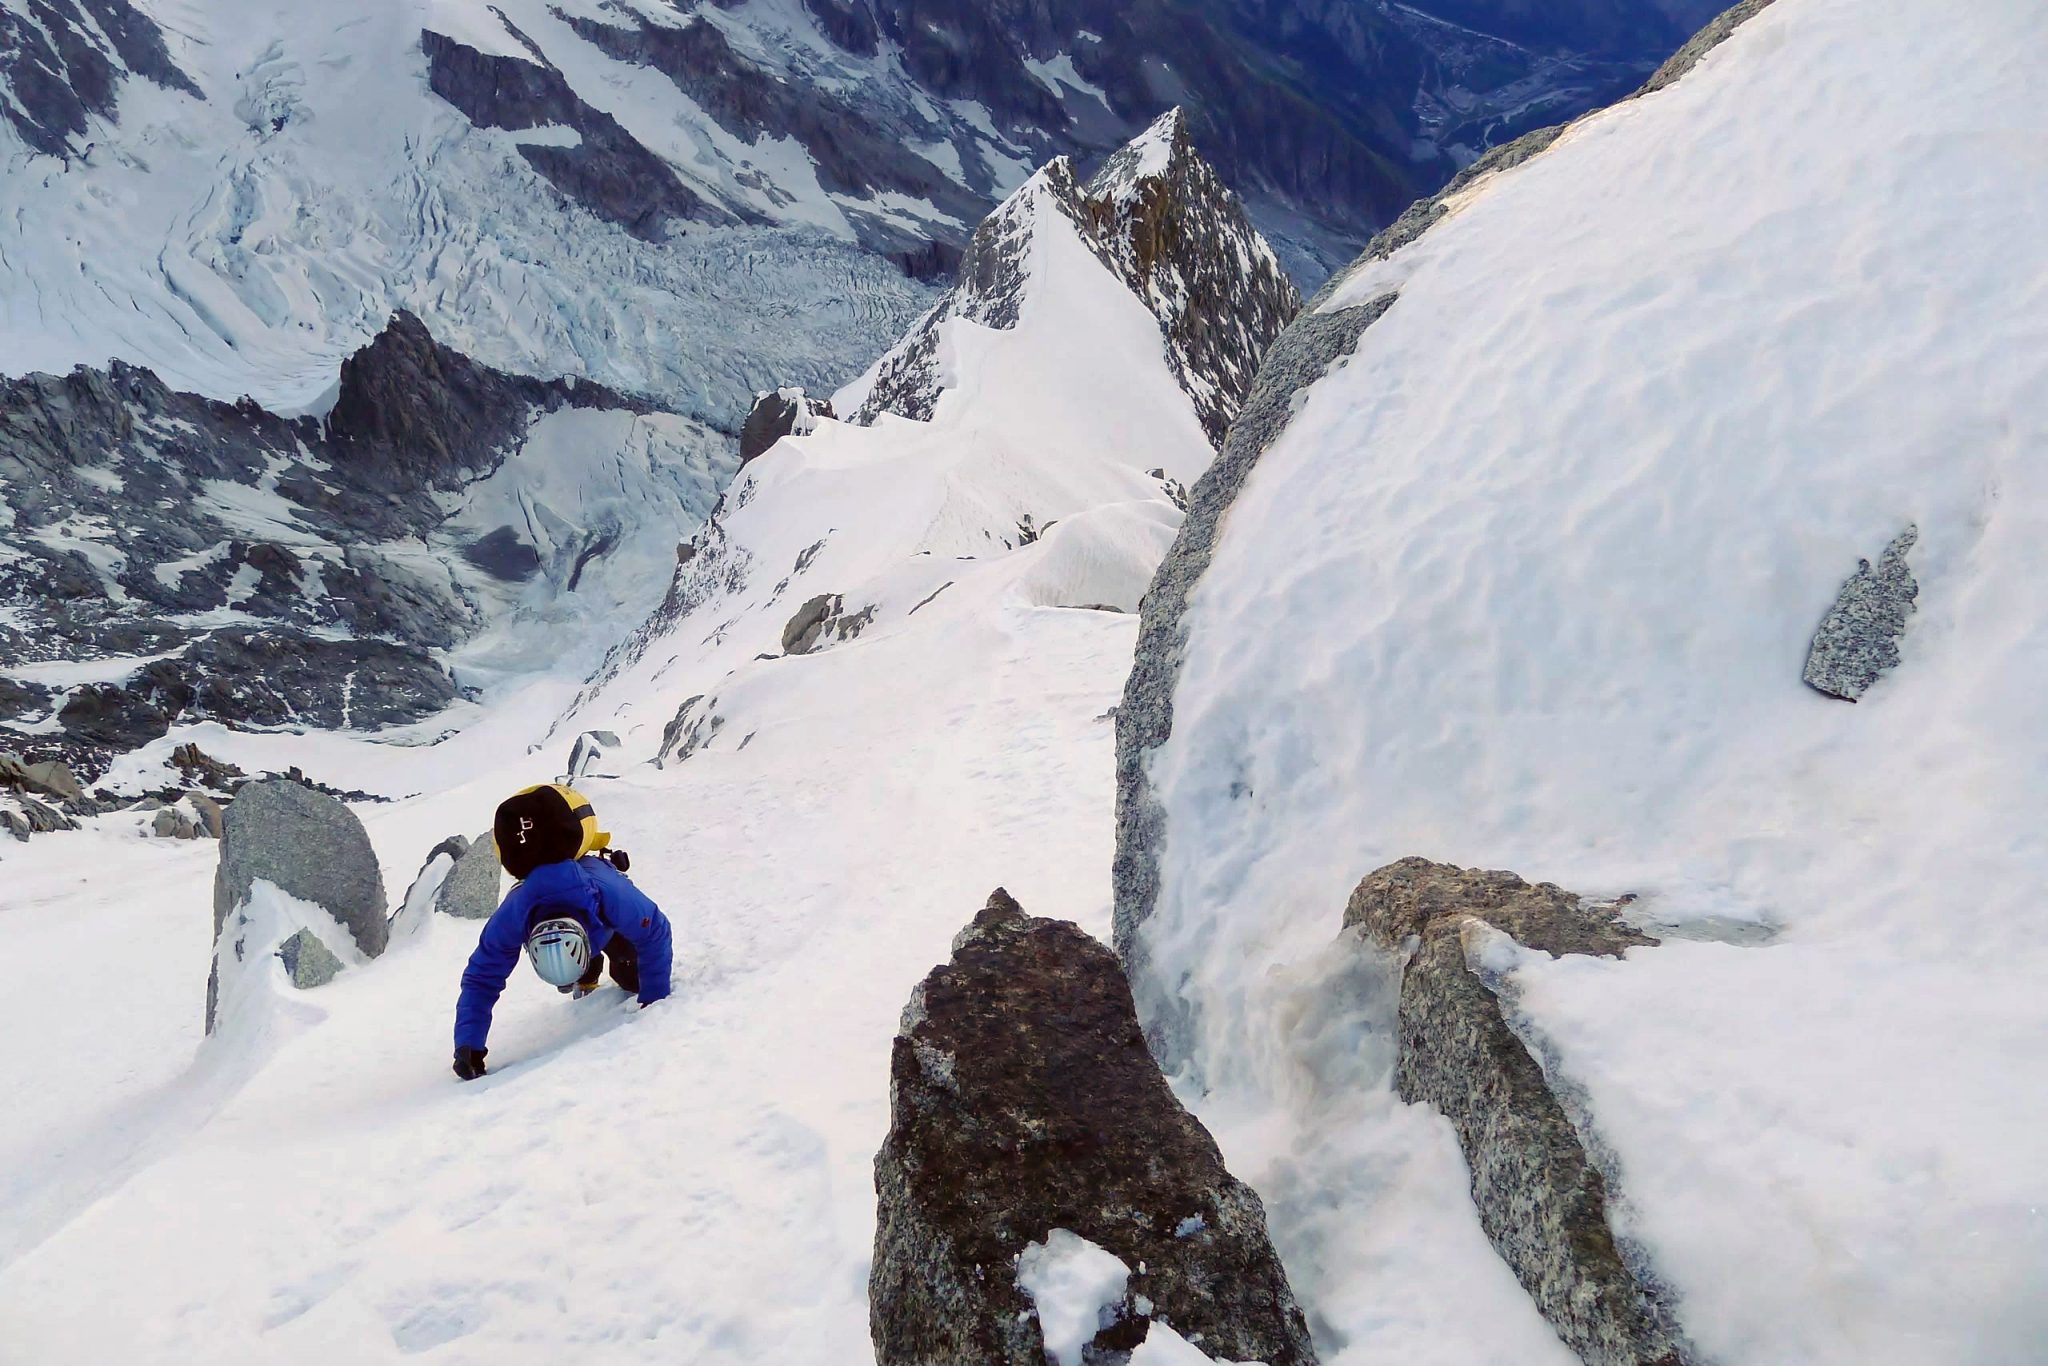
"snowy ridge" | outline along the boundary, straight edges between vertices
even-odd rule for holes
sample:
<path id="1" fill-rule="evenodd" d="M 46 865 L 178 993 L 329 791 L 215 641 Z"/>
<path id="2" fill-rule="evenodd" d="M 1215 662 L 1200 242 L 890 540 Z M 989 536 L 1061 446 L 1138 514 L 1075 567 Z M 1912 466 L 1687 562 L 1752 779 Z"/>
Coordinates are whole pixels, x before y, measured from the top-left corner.
<path id="1" fill-rule="evenodd" d="M 865 424 L 885 412 L 927 421 L 952 383 L 950 333 L 957 320 L 994 328 L 1014 327 L 1030 282 L 1028 262 L 1033 236 L 1055 219 L 1063 220 L 1157 319 L 1168 363 L 1217 444 L 1246 393 L 1265 347 L 1299 308 L 1299 297 L 1270 247 L 1245 217 L 1236 198 L 1195 150 L 1181 111 L 1172 109 L 1135 141 L 1111 156 L 1085 187 L 1078 183 L 1071 162 L 1061 157 L 1037 173 L 978 228 L 963 257 L 958 284 L 897 347 L 834 399 L 838 410 Z"/>
<path id="2" fill-rule="evenodd" d="M 1487 964 L 1550 1083 L 1573 1101 L 1618 1201 L 1617 1231 L 1664 1287 L 1702 1358 L 1723 1363 L 2027 1360 L 2045 1339 L 2040 1096 L 2042 843 L 2031 827 L 2047 733 L 2029 684 L 2048 644 L 2024 603 L 2048 588 L 2040 531 L 2047 254 L 2009 229 L 2048 213 L 2042 177 L 2016 171 L 2010 138 L 2037 138 L 2048 29 L 2038 11 L 1803 0 L 1762 9 L 1675 85 L 1572 124 L 1544 153 L 1478 182 L 1423 234 L 1358 263 L 1302 328 L 1371 302 L 1384 309 L 1327 375 L 1307 388 L 1231 507 L 1185 617 L 1171 736 L 1148 760 L 1164 823 L 1158 904 L 1141 928 L 1150 988 L 1187 1008 L 1203 1118 L 1266 1204 L 1297 1289 L 1350 1359 L 1564 1360 L 1473 1223 L 1466 1166 L 1440 1118 L 1392 1100 L 1393 1004 L 1387 972 L 1333 939 L 1347 896 L 1363 874 L 1408 854 L 1515 872 L 1630 904 L 1661 945 L 1609 958 L 1493 955 Z M 1919 588 L 1893 668 L 1851 706 L 1801 682 L 1810 642 L 1846 580 L 1899 543 Z M 1466 1293 L 1455 1319 L 1415 1308 L 1446 1280 Z"/>

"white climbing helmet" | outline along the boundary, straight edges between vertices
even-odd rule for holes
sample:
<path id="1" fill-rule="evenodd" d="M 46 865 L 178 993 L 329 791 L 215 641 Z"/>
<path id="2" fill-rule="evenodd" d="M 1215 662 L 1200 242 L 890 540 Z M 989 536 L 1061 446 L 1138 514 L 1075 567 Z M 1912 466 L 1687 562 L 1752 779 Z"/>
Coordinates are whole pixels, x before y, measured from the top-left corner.
<path id="1" fill-rule="evenodd" d="M 586 931 L 576 919 L 564 917 L 544 920 L 534 925 L 527 938 L 525 948 L 535 970 L 543 980 L 556 987 L 570 987 L 579 982 L 590 961 L 590 944 Z"/>

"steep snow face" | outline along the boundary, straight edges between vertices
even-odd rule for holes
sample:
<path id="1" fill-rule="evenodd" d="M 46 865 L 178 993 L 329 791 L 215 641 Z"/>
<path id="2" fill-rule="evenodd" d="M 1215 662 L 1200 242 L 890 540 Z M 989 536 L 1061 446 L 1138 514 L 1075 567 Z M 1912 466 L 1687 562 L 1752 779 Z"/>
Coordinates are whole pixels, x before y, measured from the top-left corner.
<path id="1" fill-rule="evenodd" d="M 2048 87 L 2048 14 L 2036 6 L 1801 0 L 1764 9 L 1675 86 L 1577 123 L 1545 154 L 1477 184 L 1416 242 L 1339 280 L 1323 310 L 1399 295 L 1347 359 L 1307 391 L 1222 522 L 1212 564 L 1189 601 L 1171 737 L 1149 760 L 1164 823 L 1159 904 L 1139 930 L 1160 991 L 1193 1011 L 1185 1065 L 1211 1089 L 1201 1108 L 1237 1169 L 1262 1190 L 1302 1301 L 1324 1317 L 1335 1360 L 1537 1360 L 1484 1323 L 1434 1324 L 1411 1312 L 1449 1261 L 1487 1254 L 1467 1233 L 1463 1171 L 1442 1121 L 1391 1101 L 1384 984 L 1332 940 L 1349 890 L 1365 872 L 1410 853 L 1549 879 L 1591 895 L 1640 894 L 1635 913 L 1666 942 L 1616 960 L 1522 955 L 1505 978 L 1551 1078 L 1581 1096 L 1622 1201 L 1620 1230 L 1664 1281 L 1703 1358 L 1727 1363 L 2013 1361 L 2047 1342 L 2048 1063 L 2043 1062 L 2048 718 L 2040 702 L 2048 629 L 2031 605 L 2048 592 L 2048 239 L 2021 226 L 2048 220 L 2041 90 Z M 1846 578 L 1912 527 L 1917 599 L 1893 670 L 1850 705 L 1802 684 L 1809 642 Z"/>

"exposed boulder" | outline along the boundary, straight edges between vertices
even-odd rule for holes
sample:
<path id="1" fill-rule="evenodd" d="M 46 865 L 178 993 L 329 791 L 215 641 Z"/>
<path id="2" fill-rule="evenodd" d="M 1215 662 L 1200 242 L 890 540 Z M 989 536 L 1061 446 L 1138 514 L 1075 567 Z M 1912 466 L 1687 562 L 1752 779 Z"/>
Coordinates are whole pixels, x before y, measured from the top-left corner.
<path id="1" fill-rule="evenodd" d="M 151 832 L 155 837 L 188 840 L 208 838 L 209 834 L 204 822 L 177 805 L 160 807 L 155 813 L 151 823 Z"/>
<path id="2" fill-rule="evenodd" d="M 1504 933 L 1531 950 L 1611 956 L 1659 942 L 1625 924 L 1610 906 L 1594 905 L 1549 883 L 1530 885 L 1512 873 L 1478 871 L 1406 857 L 1367 876 L 1352 895 L 1343 921 L 1385 952 L 1402 958 L 1396 1090 L 1403 1100 L 1431 1105 L 1451 1120 L 1465 1155 L 1481 1226 L 1555 1331 L 1590 1366 L 1678 1366 L 1693 1360 L 1667 1308 L 1618 1246 L 1609 1221 L 1607 1182 L 1566 1109 L 1476 961 L 1490 931 Z"/>
<path id="3" fill-rule="evenodd" d="M 246 775 L 238 766 L 214 759 L 199 748 L 198 744 L 189 742 L 175 747 L 165 766 L 176 768 L 187 782 L 202 786 L 222 794 L 232 794 Z"/>
<path id="4" fill-rule="evenodd" d="M 872 604 L 856 613 L 845 613 L 842 595 L 824 594 L 808 600 L 785 626 L 781 639 L 785 654 L 799 655 L 811 652 L 822 644 L 847 641 L 857 636 L 874 620 L 876 609 Z"/>
<path id="5" fill-rule="evenodd" d="M 834 418 L 836 414 L 829 399 L 810 398 L 801 387 L 783 387 L 757 394 L 754 405 L 742 426 L 740 438 L 740 458 L 743 465 L 763 454 L 785 436 L 807 434 L 815 429 L 817 418 Z"/>
<path id="6" fill-rule="evenodd" d="M 806 653 L 814 645 L 826 622 L 837 611 L 840 601 L 839 595 L 823 594 L 814 597 L 805 602 L 786 624 L 781 637 L 782 647 L 785 653 L 797 654 Z"/>
<path id="7" fill-rule="evenodd" d="M 194 791 L 186 794 L 183 800 L 191 808 L 207 837 L 220 840 L 224 831 L 224 806 L 205 793 Z"/>
<path id="8" fill-rule="evenodd" d="M 594 730 L 581 733 L 573 744 L 564 778 L 565 783 L 572 783 L 595 772 L 594 768 L 604 756 L 618 748 L 621 742 L 617 733 L 606 730 Z M 610 773 L 601 776 L 616 776 Z"/>
<path id="9" fill-rule="evenodd" d="M 879 1213 L 870 1291 L 871 1334 L 878 1363 L 1043 1366 L 1048 1346 L 1031 1297 L 1019 1283 L 1020 1257 L 1061 1230 L 1101 1249 L 1131 1269 L 1127 1292 L 1085 1350 L 1122 1353 L 1144 1341 L 1153 1323 L 1166 1325 L 1220 1359 L 1298 1366 L 1317 1359 L 1253 1192 L 1230 1175 L 1212 1138 L 1175 1098 L 1146 1048 L 1122 974 L 1112 953 L 1069 923 L 1032 918 L 1000 889 L 955 941 L 952 961 L 933 970 L 911 996 L 891 1060 L 891 1129 L 875 1163 Z M 1087 1361 L 1121 1361 L 1122 1355 L 1091 1355 Z"/>
<path id="10" fill-rule="evenodd" d="M 276 950 L 276 955 L 284 964 L 292 984 L 299 989 L 309 989 L 330 983 L 345 966 L 310 928 L 301 928 L 286 939 Z"/>
<path id="11" fill-rule="evenodd" d="M 0 795 L 0 828 L 19 840 L 25 841 L 33 834 L 72 830 L 77 828 L 76 822 L 60 811 L 27 795 L 18 792 Z"/>
<path id="12" fill-rule="evenodd" d="M 208 990 L 207 1027 L 211 1033 L 220 997 L 221 941 L 229 920 L 244 914 L 259 880 L 296 899 L 322 909 L 351 940 L 350 950 L 368 959 L 383 953 L 388 941 L 384 889 L 378 860 L 358 817 L 343 802 L 290 779 L 267 779 L 245 785 L 225 813 L 214 895 L 215 971 Z M 238 939 L 234 962 L 247 961 Z"/>
<path id="13" fill-rule="evenodd" d="M 1909 525 L 1888 544 L 1875 567 L 1867 560 L 1859 560 L 1857 570 L 1843 585 L 1811 642 L 1802 678 L 1810 687 L 1829 696 L 1856 702 L 1881 675 L 1900 663 L 1899 642 L 1915 604 L 1918 587 L 1906 557 L 1917 541 L 1917 528 Z"/>
<path id="14" fill-rule="evenodd" d="M 86 800 L 84 791 L 68 764 L 60 760 L 27 762 L 15 754 L 0 752 L 0 786 L 23 790 L 67 803 L 78 803 Z"/>
<path id="15" fill-rule="evenodd" d="M 456 841 L 463 841 L 464 847 L 435 896 L 434 909 L 439 913 L 470 920 L 486 920 L 498 907 L 502 873 L 492 835 L 487 831 L 471 841 L 457 835 L 441 847 L 448 848 Z"/>

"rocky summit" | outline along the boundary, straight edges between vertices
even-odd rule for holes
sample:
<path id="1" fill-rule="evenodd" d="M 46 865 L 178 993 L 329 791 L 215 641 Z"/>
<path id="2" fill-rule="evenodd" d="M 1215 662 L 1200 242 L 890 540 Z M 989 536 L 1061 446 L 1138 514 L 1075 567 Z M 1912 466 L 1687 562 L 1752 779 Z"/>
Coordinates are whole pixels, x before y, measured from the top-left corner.
<path id="1" fill-rule="evenodd" d="M 940 359 L 944 328 L 955 318 L 998 329 L 1014 327 L 1031 282 L 1031 242 L 1053 214 L 1072 226 L 1088 247 L 1157 317 L 1169 362 L 1214 444 L 1219 445 L 1246 396 L 1267 347 L 1300 309 L 1300 295 L 1234 194 L 1196 150 L 1186 116 L 1176 108 L 1114 154 L 1085 185 L 1066 159 L 1053 162 L 977 228 L 969 243 L 953 291 L 880 363 L 867 398 L 852 420 L 871 423 L 882 412 L 928 421 L 947 385 Z"/>

